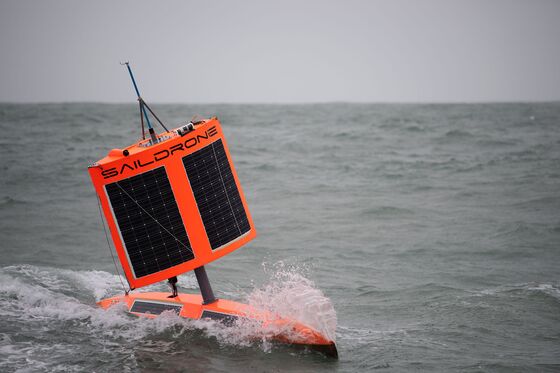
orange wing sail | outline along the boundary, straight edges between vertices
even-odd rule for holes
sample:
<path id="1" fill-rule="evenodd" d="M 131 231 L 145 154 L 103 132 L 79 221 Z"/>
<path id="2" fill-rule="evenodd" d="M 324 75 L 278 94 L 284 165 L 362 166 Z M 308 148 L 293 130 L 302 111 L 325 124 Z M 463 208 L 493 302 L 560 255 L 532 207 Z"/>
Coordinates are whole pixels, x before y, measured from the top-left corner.
<path id="1" fill-rule="evenodd" d="M 99 198 L 118 256 L 132 289 L 158 282 L 202 266 L 230 253 L 256 237 L 256 232 L 218 120 L 213 118 L 159 134 L 155 143 L 151 140 L 143 140 L 124 149 L 112 149 L 107 156 L 89 167 L 89 172 Z"/>

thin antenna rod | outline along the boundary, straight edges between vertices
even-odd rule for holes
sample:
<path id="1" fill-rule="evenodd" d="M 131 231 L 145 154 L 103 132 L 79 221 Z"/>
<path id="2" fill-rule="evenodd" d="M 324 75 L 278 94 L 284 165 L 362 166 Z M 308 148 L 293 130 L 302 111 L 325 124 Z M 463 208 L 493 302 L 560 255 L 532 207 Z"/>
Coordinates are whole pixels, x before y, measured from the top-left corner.
<path id="1" fill-rule="evenodd" d="M 151 122 L 150 121 L 148 115 L 146 111 L 138 88 L 134 77 L 128 61 L 120 64 L 122 65 L 126 65 L 127 68 L 130 76 L 139 101 L 141 105 L 142 111 L 146 120 L 149 131 L 150 130 L 152 130 Z"/>

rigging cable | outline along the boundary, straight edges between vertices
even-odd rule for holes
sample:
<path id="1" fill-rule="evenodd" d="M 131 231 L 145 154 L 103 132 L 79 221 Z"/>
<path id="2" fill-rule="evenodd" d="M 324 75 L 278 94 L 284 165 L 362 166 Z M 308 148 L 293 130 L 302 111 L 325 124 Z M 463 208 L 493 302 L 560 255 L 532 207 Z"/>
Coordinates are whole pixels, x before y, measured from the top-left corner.
<path id="1" fill-rule="evenodd" d="M 142 101 L 139 99 L 140 116 L 141 122 L 142 135 L 142 139 L 145 140 L 145 133 L 144 122 L 144 118 L 142 114 Z"/>
<path id="2" fill-rule="evenodd" d="M 129 282 L 129 290 L 126 290 L 126 288 L 122 280 L 122 278 L 118 269 L 114 255 L 110 245 L 110 243 L 108 235 L 103 217 L 100 200 L 96 192 L 96 194 L 100 216 L 100 217 L 103 228 L 108 246 L 109 251 L 111 255 L 117 274 L 117 275 L 122 286 L 123 290 L 126 296 L 132 289 Z M 128 278 L 127 281 L 128 283 Z"/>
<path id="3" fill-rule="evenodd" d="M 144 105 L 154 117 L 156 119 L 166 132 L 170 132 L 169 131 L 167 128 L 159 118 L 152 110 L 148 105 L 143 99 L 140 96 L 138 100 L 140 101 L 141 105 Z"/>

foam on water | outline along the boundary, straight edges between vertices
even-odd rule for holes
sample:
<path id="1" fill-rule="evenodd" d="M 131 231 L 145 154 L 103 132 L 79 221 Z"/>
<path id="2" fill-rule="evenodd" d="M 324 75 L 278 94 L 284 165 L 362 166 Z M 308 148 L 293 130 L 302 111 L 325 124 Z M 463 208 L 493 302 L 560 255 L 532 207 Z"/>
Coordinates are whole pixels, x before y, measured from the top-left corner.
<path id="1" fill-rule="evenodd" d="M 232 343 L 236 340 L 220 330 L 226 328 L 212 322 L 186 320 L 171 312 L 167 312 L 154 319 L 140 318 L 130 315 L 123 304 L 117 305 L 107 310 L 100 309 L 94 302 L 101 297 L 122 293 L 120 282 L 117 277 L 102 271 L 81 271 L 61 270 L 31 266 L 11 266 L 0 269 L 0 331 L 0 371 L 69 371 L 73 367 L 62 362 L 83 349 L 103 351 L 111 351 L 112 356 L 124 353 L 136 343 L 143 343 L 145 339 L 164 333 L 170 333 L 172 338 L 178 338 L 187 333 L 200 329 L 208 336 L 215 336 L 220 343 Z M 165 285 L 159 284 L 150 287 L 155 291 L 162 291 Z M 183 280 L 181 285 L 189 285 L 190 281 L 187 276 L 187 281 Z M 27 340 L 31 335 L 36 335 L 31 342 Z M 76 342 L 69 344 L 69 338 Z"/>

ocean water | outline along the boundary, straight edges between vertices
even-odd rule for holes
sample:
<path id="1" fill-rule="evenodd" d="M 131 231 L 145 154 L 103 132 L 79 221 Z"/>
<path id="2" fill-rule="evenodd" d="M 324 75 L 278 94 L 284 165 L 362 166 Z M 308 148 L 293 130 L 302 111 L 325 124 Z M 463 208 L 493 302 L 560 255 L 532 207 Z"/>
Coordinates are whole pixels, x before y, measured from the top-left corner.
<path id="1" fill-rule="evenodd" d="M 365 372 L 369 371 L 490 372 L 560 371 L 560 103 L 534 104 L 409 105 L 349 104 L 283 105 L 151 105 L 170 127 L 196 115 L 220 117 L 259 235 L 251 244 L 206 267 L 217 296 L 269 306 L 298 316 L 335 334 L 340 357 L 337 361 L 312 352 L 249 338 L 244 330 L 231 330 L 211 323 L 193 322 L 166 314 L 152 321 L 133 317 L 118 307 L 105 312 L 96 307 L 97 299 L 123 293 L 103 233 L 95 195 L 86 168 L 113 148 L 130 144 L 141 136 L 136 105 L 80 104 L 0 105 L 0 372 L 140 372 L 163 371 L 208 372 Z M 180 276 L 181 291 L 198 292 L 193 275 Z"/>

